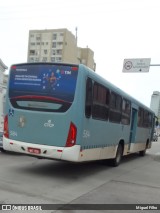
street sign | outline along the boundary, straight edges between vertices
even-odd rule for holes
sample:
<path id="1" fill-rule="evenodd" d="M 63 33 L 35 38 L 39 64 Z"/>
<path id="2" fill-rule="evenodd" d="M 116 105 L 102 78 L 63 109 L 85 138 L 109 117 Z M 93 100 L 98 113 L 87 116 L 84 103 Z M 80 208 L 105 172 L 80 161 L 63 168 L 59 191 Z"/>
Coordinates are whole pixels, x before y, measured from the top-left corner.
<path id="1" fill-rule="evenodd" d="M 142 72 L 149 72 L 150 65 L 151 59 L 152 58 L 141 58 L 137 59 L 124 59 L 123 68 L 122 72 L 130 73 L 137 72 L 141 73 Z"/>

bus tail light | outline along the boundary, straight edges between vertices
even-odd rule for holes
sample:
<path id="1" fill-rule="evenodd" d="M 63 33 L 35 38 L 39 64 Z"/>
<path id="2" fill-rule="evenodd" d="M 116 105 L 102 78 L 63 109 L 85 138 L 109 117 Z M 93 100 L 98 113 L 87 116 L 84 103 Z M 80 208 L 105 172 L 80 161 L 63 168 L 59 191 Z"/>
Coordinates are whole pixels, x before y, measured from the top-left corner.
<path id="1" fill-rule="evenodd" d="M 75 145 L 76 143 L 77 129 L 75 125 L 71 122 L 68 134 L 68 137 L 66 143 L 66 147 L 70 147 Z"/>
<path id="2" fill-rule="evenodd" d="M 7 138 L 9 138 L 9 134 L 8 121 L 8 115 L 6 115 L 4 119 L 4 136 Z"/>

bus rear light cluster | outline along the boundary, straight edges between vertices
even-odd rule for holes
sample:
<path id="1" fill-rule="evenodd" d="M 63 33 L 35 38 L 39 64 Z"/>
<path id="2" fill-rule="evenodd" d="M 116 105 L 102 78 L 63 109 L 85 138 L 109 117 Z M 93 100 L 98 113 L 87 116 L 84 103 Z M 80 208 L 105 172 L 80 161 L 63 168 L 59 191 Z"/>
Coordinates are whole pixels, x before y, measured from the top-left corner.
<path id="1" fill-rule="evenodd" d="M 9 138 L 9 134 L 8 121 L 8 115 L 6 115 L 4 119 L 4 136 L 7 138 Z"/>
<path id="2" fill-rule="evenodd" d="M 66 147 L 71 147 L 75 145 L 76 144 L 77 130 L 76 126 L 71 122 L 68 134 L 68 137 L 66 143 Z"/>

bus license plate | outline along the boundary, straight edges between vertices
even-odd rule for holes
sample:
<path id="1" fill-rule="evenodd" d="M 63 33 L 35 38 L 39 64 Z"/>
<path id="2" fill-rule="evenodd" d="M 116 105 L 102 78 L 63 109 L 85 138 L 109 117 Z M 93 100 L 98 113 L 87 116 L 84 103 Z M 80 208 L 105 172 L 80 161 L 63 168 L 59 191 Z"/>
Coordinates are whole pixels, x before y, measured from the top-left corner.
<path id="1" fill-rule="evenodd" d="M 40 154 L 41 152 L 41 150 L 37 148 L 28 147 L 28 152 L 34 154 Z"/>

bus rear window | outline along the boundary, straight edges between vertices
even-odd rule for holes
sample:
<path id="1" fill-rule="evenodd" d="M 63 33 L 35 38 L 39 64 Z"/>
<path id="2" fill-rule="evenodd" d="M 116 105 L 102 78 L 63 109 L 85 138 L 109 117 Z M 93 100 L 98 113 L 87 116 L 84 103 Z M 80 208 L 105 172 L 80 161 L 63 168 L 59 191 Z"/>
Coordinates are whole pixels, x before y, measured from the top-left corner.
<path id="1" fill-rule="evenodd" d="M 78 72 L 78 66 L 67 65 L 55 64 L 49 64 L 27 64 L 15 65 L 11 67 L 10 75 L 9 88 L 9 95 L 10 101 L 13 107 L 22 109 L 31 110 L 45 111 L 64 112 L 68 110 L 72 103 L 74 99 L 77 78 Z"/>

